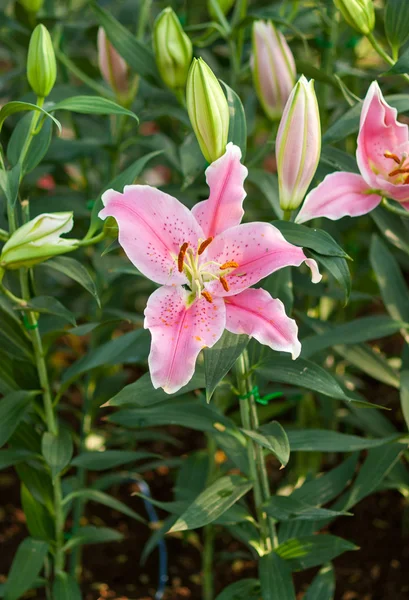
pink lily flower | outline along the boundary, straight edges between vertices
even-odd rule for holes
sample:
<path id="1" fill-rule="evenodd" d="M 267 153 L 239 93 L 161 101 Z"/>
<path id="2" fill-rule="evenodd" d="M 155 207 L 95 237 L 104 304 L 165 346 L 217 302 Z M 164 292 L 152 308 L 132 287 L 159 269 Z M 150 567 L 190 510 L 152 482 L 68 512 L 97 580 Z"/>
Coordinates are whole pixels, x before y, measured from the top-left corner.
<path id="1" fill-rule="evenodd" d="M 243 214 L 242 204 L 246 194 L 243 185 L 248 170 L 240 162 L 241 150 L 229 142 L 224 154 L 207 168 L 206 177 L 210 192 L 208 199 L 197 204 L 191 211 L 175 198 L 151 186 L 137 185 L 126 186 L 122 194 L 113 190 L 106 191 L 102 198 L 105 207 L 98 215 L 103 219 L 112 216 L 118 221 L 119 241 L 129 259 L 144 275 L 162 286 L 149 297 L 145 313 L 145 327 L 150 329 L 152 340 L 149 362 L 152 383 L 155 388 L 161 387 L 168 393 L 174 393 L 189 382 L 194 373 L 197 356 L 203 348 L 213 346 L 220 338 L 224 329 L 237 334 L 245 333 L 276 350 L 291 352 L 294 359 L 300 354 L 296 322 L 287 317 L 282 303 L 261 289 L 247 289 L 264 277 L 285 266 L 300 266 L 304 261 L 311 268 L 313 281 L 317 282 L 321 279 L 316 262 L 306 257 L 301 248 L 289 244 L 273 225 L 261 222 L 240 224 Z"/>
<path id="2" fill-rule="evenodd" d="M 387 104 L 377 82 L 372 82 L 362 106 L 356 156 L 360 174 L 337 172 L 326 176 L 322 183 L 308 194 L 295 222 L 302 223 L 317 217 L 326 217 L 332 220 L 337 220 L 345 216 L 355 217 L 365 214 L 377 207 L 383 197 L 394 199 L 409 211 L 409 127 L 397 121 L 397 110 Z"/>

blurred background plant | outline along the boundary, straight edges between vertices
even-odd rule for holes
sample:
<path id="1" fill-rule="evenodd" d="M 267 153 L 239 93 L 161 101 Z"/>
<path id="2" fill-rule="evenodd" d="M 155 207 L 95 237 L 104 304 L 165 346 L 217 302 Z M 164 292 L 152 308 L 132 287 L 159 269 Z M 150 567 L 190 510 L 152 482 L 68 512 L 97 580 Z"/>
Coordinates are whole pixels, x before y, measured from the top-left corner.
<path id="1" fill-rule="evenodd" d="M 1 292 L 0 299 L 0 438 L 2 550 L 0 595 L 9 600 L 21 598 L 183 598 L 349 599 L 361 598 L 402 600 L 409 597 L 406 579 L 409 481 L 406 438 L 409 421 L 408 286 L 408 222 L 399 206 L 388 201 L 363 218 L 313 221 L 314 229 L 285 220 L 280 201 L 274 145 L 282 110 L 298 75 L 315 80 L 323 137 L 319 163 L 311 187 L 336 170 L 358 172 L 355 153 L 361 102 L 371 81 L 377 78 L 388 101 L 408 123 L 409 13 L 401 0 L 319 0 L 171 2 L 127 0 L 120 3 L 77 0 L 3 0 L 0 4 L 0 118 L 2 158 L 0 181 Z M 222 153 L 226 138 L 240 147 L 249 173 L 246 183 L 246 220 L 273 221 L 289 242 L 302 246 L 320 265 L 324 280 L 313 287 L 306 271 L 287 268 L 270 276 L 262 285 L 297 319 L 303 350 L 297 361 L 227 332 L 213 349 L 204 351 L 191 384 L 172 397 L 152 388 L 147 370 L 150 336 L 142 327 L 146 299 L 156 287 L 132 266 L 118 247 L 116 222 L 98 220 L 102 191 L 137 182 L 160 187 L 190 207 L 207 197 L 204 169 Z M 202 121 L 192 109 L 204 70 L 210 75 L 212 97 L 200 86 L 201 106 L 208 103 L 210 117 Z M 249 478 L 251 460 L 255 455 L 259 472 Z M 266 527 L 274 548 L 263 547 Z M 206 139 L 209 118 L 213 135 Z M 239 405 L 248 423 L 241 423 Z"/>

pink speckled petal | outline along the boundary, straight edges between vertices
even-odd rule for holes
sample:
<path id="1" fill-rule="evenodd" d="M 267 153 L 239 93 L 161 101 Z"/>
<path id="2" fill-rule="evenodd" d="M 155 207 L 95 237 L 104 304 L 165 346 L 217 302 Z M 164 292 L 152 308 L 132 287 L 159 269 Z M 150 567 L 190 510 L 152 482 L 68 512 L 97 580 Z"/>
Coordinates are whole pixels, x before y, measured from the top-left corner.
<path id="1" fill-rule="evenodd" d="M 321 217 L 325 217 L 332 220 L 337 220 L 345 216 L 356 217 L 367 213 L 374 209 L 380 203 L 382 199 L 380 195 L 372 193 L 367 193 L 371 190 L 361 175 L 345 172 L 336 172 L 325 177 L 322 183 L 310 192 L 307 196 L 301 209 L 296 218 L 296 223 L 303 223 L 314 218 Z"/>
<path id="2" fill-rule="evenodd" d="M 312 281 L 317 283 L 321 279 L 316 262 L 311 259 L 307 259 L 302 249 L 287 242 L 279 230 L 269 223 L 256 222 L 236 226 L 217 236 L 207 248 L 207 260 L 223 264 L 229 261 L 235 261 L 239 266 L 224 276 L 230 288 L 227 293 L 219 281 L 211 281 L 206 284 L 206 288 L 212 293 L 218 296 L 230 296 L 238 293 L 253 285 L 270 274 L 286 266 L 299 266 L 305 261 L 312 271 Z M 219 273 L 217 265 L 209 265 L 209 269 L 215 274 Z"/>
<path id="3" fill-rule="evenodd" d="M 101 219 L 111 216 L 116 219 L 119 229 L 119 242 L 130 260 L 145 276 L 158 283 L 167 285 L 188 283 L 185 275 L 177 271 L 177 258 L 182 244 L 187 241 L 195 251 L 197 247 L 199 238 L 204 238 L 203 231 L 189 210 L 175 198 L 157 189 L 142 185 L 125 186 L 123 194 L 110 189 L 103 194 L 102 198 L 105 208 L 98 213 Z"/>
<path id="4" fill-rule="evenodd" d="M 384 153 L 388 151 L 400 155 L 409 152 L 408 127 L 397 121 L 397 110 L 388 105 L 384 98 L 377 82 L 373 82 L 369 88 L 362 107 L 357 149 L 357 162 L 361 173 L 368 184 L 374 189 L 379 188 L 379 184 L 396 165 L 392 160 L 384 157 Z M 390 185 L 394 187 L 404 187 Z"/>
<path id="5" fill-rule="evenodd" d="M 273 299 L 269 293 L 262 289 L 248 289 L 237 295 L 226 298 L 226 329 L 232 333 L 241 334 L 246 334 L 254 338 L 259 342 L 268 346 L 274 350 L 279 351 L 290 352 L 294 360 L 300 355 L 301 345 L 298 339 L 298 327 L 295 321 L 286 315 L 283 303 L 278 299 Z"/>
<path id="6" fill-rule="evenodd" d="M 194 374 L 196 359 L 202 348 L 213 346 L 221 336 L 224 329 L 226 320 L 225 307 L 223 299 L 214 298 L 212 303 L 207 302 L 203 297 L 197 300 L 187 309 L 187 301 L 189 292 L 180 286 L 171 287 L 163 286 L 155 291 L 149 298 L 145 312 L 145 328 L 149 328 L 152 338 L 151 349 L 149 357 L 150 374 L 154 388 L 162 387 L 166 393 L 174 393 L 187 384 Z"/>
<path id="7" fill-rule="evenodd" d="M 225 154 L 211 164 L 206 171 L 206 178 L 210 191 L 209 200 L 202 201 L 193 207 L 192 212 L 195 217 L 202 227 L 206 237 L 214 236 L 231 227 L 240 224 L 244 212 L 242 206 L 246 194 L 243 184 L 248 172 L 246 167 L 241 164 L 241 151 L 238 146 L 228 143 Z"/>

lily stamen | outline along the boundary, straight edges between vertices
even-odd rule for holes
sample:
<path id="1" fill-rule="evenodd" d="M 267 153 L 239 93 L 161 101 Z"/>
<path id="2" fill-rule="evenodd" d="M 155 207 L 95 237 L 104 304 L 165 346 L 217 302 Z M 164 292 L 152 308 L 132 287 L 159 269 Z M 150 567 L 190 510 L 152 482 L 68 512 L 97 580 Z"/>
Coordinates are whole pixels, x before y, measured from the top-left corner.
<path id="1" fill-rule="evenodd" d="M 219 279 L 225 291 L 228 292 L 230 289 L 227 281 L 222 275 Z"/>
<path id="2" fill-rule="evenodd" d="M 208 238 L 201 243 L 198 249 L 198 255 L 201 255 L 204 251 L 209 245 L 213 240 L 214 239 L 212 236 Z"/>
<path id="3" fill-rule="evenodd" d="M 398 165 L 401 165 L 402 162 L 397 155 L 388 151 L 384 153 L 384 157 L 390 159 L 394 160 Z"/>
<path id="4" fill-rule="evenodd" d="M 231 268 L 236 268 L 239 266 L 237 262 L 233 261 L 227 261 L 220 266 L 220 270 L 223 270 Z"/>
<path id="5" fill-rule="evenodd" d="M 389 173 L 389 176 L 393 177 L 394 176 L 400 174 L 409 173 L 409 168 L 405 167 L 407 168 L 399 168 L 394 170 Z"/>
<path id="6" fill-rule="evenodd" d="M 181 273 L 183 270 L 185 255 L 189 245 L 189 242 L 186 242 L 182 244 L 178 257 L 178 271 Z"/>
<path id="7" fill-rule="evenodd" d="M 205 299 L 207 302 L 212 303 L 213 303 L 213 299 L 211 294 L 207 290 L 203 290 L 201 293 L 201 294 Z"/>

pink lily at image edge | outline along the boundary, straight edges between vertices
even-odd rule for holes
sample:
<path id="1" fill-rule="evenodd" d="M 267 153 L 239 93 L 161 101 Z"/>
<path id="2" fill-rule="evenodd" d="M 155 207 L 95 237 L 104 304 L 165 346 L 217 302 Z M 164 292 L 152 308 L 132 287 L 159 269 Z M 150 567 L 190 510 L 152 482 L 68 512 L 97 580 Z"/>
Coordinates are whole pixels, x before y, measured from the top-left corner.
<path id="1" fill-rule="evenodd" d="M 287 266 L 299 266 L 304 262 L 311 268 L 313 283 L 321 280 L 316 262 L 306 257 L 302 249 L 287 242 L 278 229 L 269 223 L 259 222 L 240 224 L 244 212 L 242 206 L 246 194 L 243 185 L 248 170 L 241 163 L 241 150 L 230 142 L 224 155 L 210 165 L 206 171 L 206 178 L 210 193 L 209 198 L 195 205 L 191 211 L 175 198 L 155 188 L 142 185 L 125 186 L 123 194 L 109 189 L 102 198 L 105 207 L 98 215 L 103 219 L 112 216 L 117 220 L 119 231 L 119 242 L 130 260 L 144 275 L 162 286 L 149 297 L 145 313 L 145 328 L 149 328 L 152 338 L 149 365 L 152 383 L 155 388 L 161 387 L 168 393 L 174 393 L 189 382 L 193 375 L 198 354 L 204 347 L 212 347 L 220 338 L 224 329 L 237 334 L 246 334 L 276 350 L 291 352 L 294 359 L 300 354 L 297 323 L 286 315 L 282 302 L 261 289 L 248 288 L 277 270 Z"/>
<path id="2" fill-rule="evenodd" d="M 378 206 L 383 197 L 393 199 L 409 211 L 409 131 L 408 126 L 397 121 L 397 110 L 386 103 L 377 82 L 373 82 L 369 88 L 362 106 L 356 156 L 360 174 L 345 172 L 337 172 L 326 176 L 322 182 L 308 194 L 300 211 L 295 219 L 297 223 L 303 223 L 314 218 L 323 217 L 333 220 L 337 220 L 345 216 L 355 217 L 368 213 Z"/>

